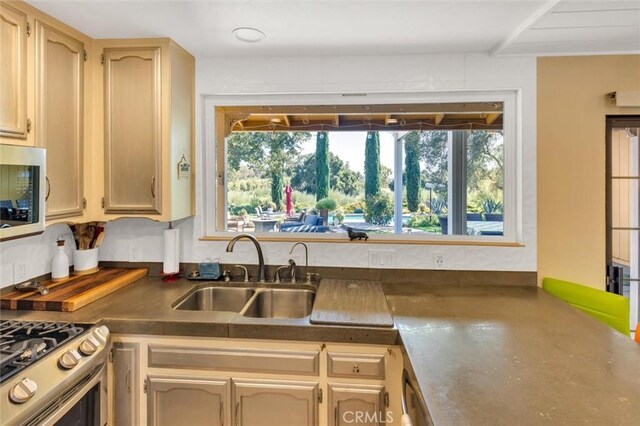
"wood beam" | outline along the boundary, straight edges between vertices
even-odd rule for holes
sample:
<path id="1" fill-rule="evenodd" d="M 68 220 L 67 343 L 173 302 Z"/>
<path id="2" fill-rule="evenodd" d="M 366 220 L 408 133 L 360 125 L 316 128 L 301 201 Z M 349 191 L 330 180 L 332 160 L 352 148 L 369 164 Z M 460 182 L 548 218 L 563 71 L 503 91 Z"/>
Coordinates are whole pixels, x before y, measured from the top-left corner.
<path id="1" fill-rule="evenodd" d="M 361 105 L 348 105 L 332 106 L 322 105 L 301 107 L 289 105 L 277 106 L 224 106 L 225 113 L 229 114 L 240 113 L 249 113 L 253 115 L 267 115 L 271 116 L 280 114 L 297 115 L 316 115 L 323 114 L 333 116 L 337 114 L 342 115 L 372 115 L 379 114 L 383 115 L 390 114 L 397 115 L 415 113 L 483 113 L 502 112 L 503 108 L 502 102 L 472 102 L 468 103 L 442 103 L 418 104 Z"/>
<path id="2" fill-rule="evenodd" d="M 491 113 L 486 116 L 486 124 L 488 125 L 492 125 L 501 114 L 502 113 Z"/>
<path id="3" fill-rule="evenodd" d="M 283 117 L 284 122 L 288 127 L 291 126 L 289 116 L 286 114 L 284 114 Z"/>
<path id="4" fill-rule="evenodd" d="M 334 124 L 336 127 L 340 127 L 340 115 L 338 114 L 337 113 L 334 117 Z"/>
<path id="5" fill-rule="evenodd" d="M 434 121 L 436 125 L 440 125 L 443 120 L 444 119 L 446 114 L 442 113 L 438 113 L 435 118 Z"/>

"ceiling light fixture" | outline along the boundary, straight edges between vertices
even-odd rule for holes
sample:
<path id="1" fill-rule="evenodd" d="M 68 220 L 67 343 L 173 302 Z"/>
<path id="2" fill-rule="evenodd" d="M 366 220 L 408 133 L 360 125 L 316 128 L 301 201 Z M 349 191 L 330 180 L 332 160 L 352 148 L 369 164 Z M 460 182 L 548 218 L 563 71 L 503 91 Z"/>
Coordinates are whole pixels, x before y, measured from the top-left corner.
<path id="1" fill-rule="evenodd" d="M 232 33 L 238 40 L 248 43 L 255 43 L 259 42 L 267 36 L 263 32 L 255 28 L 249 27 L 238 27 L 233 30 Z"/>

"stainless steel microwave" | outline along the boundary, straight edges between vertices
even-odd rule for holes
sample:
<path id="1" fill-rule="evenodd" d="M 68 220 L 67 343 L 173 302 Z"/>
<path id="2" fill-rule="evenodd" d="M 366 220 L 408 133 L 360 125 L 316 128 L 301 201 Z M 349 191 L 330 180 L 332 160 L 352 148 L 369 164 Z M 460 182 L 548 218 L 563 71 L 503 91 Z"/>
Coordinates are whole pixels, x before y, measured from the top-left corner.
<path id="1" fill-rule="evenodd" d="M 45 202 L 46 156 L 45 149 L 7 145 L 0 145 L 0 241 L 41 233 L 44 231 L 45 221 Z"/>

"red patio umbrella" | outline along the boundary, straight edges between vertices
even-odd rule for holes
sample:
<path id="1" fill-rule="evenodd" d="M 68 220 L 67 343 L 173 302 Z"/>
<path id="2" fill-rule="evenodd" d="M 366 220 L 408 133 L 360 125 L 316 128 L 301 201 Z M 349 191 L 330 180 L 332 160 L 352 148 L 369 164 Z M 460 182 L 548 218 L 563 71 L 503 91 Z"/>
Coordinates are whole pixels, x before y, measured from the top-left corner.
<path id="1" fill-rule="evenodd" d="M 289 217 L 293 216 L 292 194 L 293 191 L 292 186 L 288 185 L 285 187 L 286 201 L 286 215 Z"/>

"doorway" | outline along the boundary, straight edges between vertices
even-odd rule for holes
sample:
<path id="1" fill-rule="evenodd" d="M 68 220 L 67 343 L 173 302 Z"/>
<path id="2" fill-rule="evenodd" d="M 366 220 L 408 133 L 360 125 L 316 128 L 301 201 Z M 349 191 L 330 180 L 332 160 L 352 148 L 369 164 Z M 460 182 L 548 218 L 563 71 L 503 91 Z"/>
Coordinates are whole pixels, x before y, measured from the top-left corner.
<path id="1" fill-rule="evenodd" d="M 615 116 L 607 118 L 606 130 L 607 146 L 607 244 L 607 291 L 623 295 L 630 299 L 630 326 L 633 331 L 638 321 L 640 270 L 640 154 L 639 148 L 640 116 Z"/>

